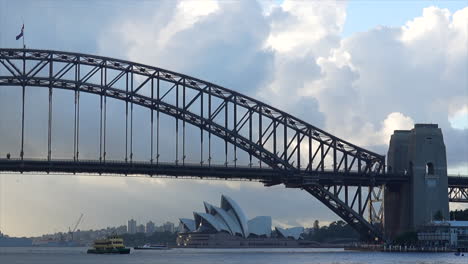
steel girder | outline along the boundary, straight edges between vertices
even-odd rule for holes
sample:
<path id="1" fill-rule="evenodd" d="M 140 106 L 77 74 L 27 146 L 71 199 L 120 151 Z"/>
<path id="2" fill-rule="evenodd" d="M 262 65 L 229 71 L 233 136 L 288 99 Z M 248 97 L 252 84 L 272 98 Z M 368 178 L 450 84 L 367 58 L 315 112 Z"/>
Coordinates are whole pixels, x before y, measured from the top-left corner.
<path id="1" fill-rule="evenodd" d="M 448 184 L 449 188 L 448 192 L 449 198 L 449 202 L 454 202 L 467 203 L 468 201 L 468 175 L 466 176 L 454 175 L 449 175 L 448 180 Z"/>
<path id="2" fill-rule="evenodd" d="M 449 202 L 468 203 L 468 186 L 460 187 L 462 186 L 450 187 L 449 185 Z"/>
<path id="3" fill-rule="evenodd" d="M 228 167 L 228 145 L 233 146 L 234 160 L 234 167 L 237 166 L 237 149 L 241 149 L 250 155 L 249 167 L 252 167 L 252 157 L 258 159 L 260 167 L 264 164 L 283 175 L 280 179 L 262 179 L 266 186 L 283 183 L 290 185 L 298 179 L 293 175 L 301 175 L 298 181 L 307 181 L 309 175 L 314 182 L 313 176 L 331 172 L 335 175 L 343 177 L 355 173 L 368 178 L 369 198 L 374 192 L 375 176 L 385 174 L 385 160 L 383 156 L 359 147 L 330 134 L 286 113 L 252 98 L 208 82 L 185 75 L 151 66 L 110 58 L 76 53 L 23 49 L 0 49 L 0 86 L 19 86 L 23 88 L 23 119 L 20 157 L 24 161 L 24 95 L 26 86 L 45 87 L 49 88 L 49 124 L 47 162 L 53 162 L 51 127 L 53 121 L 52 114 L 52 98 L 53 88 L 75 91 L 74 142 L 73 159 L 79 162 L 80 93 L 84 92 L 98 95 L 101 99 L 100 118 L 99 161 L 106 162 L 106 98 L 113 98 L 124 101 L 126 105 L 126 125 L 125 162 L 133 162 L 133 105 L 139 105 L 151 110 L 151 151 L 150 164 L 159 163 L 159 147 L 154 154 L 153 145 L 153 121 L 155 112 L 159 129 L 159 113 L 174 117 L 176 121 L 176 130 L 179 134 L 179 121 L 182 122 L 183 143 L 182 164 L 185 165 L 185 123 L 200 128 L 201 149 L 203 146 L 203 134 L 208 132 L 210 149 L 212 134 L 225 142 L 225 166 Z M 338 194 L 331 194 L 320 184 L 308 185 L 305 189 L 325 204 L 363 234 L 371 234 L 378 237 L 374 227 L 363 218 L 364 210 L 355 211 L 339 198 Z M 203 148 L 200 152 L 200 165 L 204 165 Z M 167 89 L 160 88 L 160 82 L 171 84 Z M 176 147 L 176 156 L 175 165 L 179 164 L 178 147 Z M 211 150 L 209 150 L 208 165 L 211 166 Z M 378 199 L 369 199 L 364 202 L 370 204 Z M 382 217 L 378 212 L 369 218 Z"/>

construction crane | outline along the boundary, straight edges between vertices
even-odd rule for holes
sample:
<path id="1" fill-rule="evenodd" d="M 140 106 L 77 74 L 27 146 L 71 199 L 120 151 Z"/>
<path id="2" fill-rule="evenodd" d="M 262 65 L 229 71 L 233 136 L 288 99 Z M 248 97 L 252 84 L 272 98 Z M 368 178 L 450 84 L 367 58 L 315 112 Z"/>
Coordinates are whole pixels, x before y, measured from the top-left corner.
<path id="1" fill-rule="evenodd" d="M 69 233 L 71 237 L 71 241 L 73 241 L 73 235 L 81 221 L 83 217 L 83 213 L 81 213 L 81 214 L 72 231 L 69 226 Z"/>

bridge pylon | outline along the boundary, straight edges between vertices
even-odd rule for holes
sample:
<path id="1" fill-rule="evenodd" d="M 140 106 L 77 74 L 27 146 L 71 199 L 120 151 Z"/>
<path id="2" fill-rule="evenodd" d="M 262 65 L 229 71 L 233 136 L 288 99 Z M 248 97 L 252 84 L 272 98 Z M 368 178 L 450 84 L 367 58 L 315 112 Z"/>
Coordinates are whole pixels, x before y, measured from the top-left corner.
<path id="1" fill-rule="evenodd" d="M 400 234 L 407 231 L 412 231 L 438 217 L 449 219 L 448 183 L 446 153 L 442 132 L 437 124 L 416 124 L 412 130 L 396 130 L 391 137 L 388 153 L 388 173 L 406 174 L 409 179 L 407 183 L 395 184 L 388 184 L 385 189 L 384 196 L 384 228 L 385 236 L 389 239 L 393 239 Z"/>

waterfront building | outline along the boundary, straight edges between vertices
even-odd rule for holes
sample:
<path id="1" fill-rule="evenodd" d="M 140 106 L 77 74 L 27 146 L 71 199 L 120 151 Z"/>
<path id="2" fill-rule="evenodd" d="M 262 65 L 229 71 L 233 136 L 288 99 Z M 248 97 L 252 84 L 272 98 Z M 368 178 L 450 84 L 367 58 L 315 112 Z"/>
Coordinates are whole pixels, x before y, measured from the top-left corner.
<path id="1" fill-rule="evenodd" d="M 148 221 L 150 222 L 147 222 L 146 227 L 146 233 L 149 234 L 153 234 L 155 231 L 155 225 L 152 221 Z"/>
<path id="2" fill-rule="evenodd" d="M 162 232 L 167 232 L 174 233 L 175 231 L 175 227 L 174 223 L 171 222 L 167 222 L 162 225 Z"/>
<path id="3" fill-rule="evenodd" d="M 133 219 L 132 219 L 128 221 L 128 233 L 131 234 L 135 234 L 137 231 L 137 224 L 135 220 Z"/>
<path id="4" fill-rule="evenodd" d="M 179 233 L 177 237 L 177 247 L 202 248 L 293 248 L 317 246 L 317 242 L 301 240 L 295 240 L 290 238 L 272 237 L 253 237 L 245 238 L 238 236 L 234 236 L 224 232 L 218 233 L 206 233 L 193 232 L 189 233 Z"/>
<path id="5" fill-rule="evenodd" d="M 418 236 L 418 241 L 424 245 L 429 246 L 441 246 L 457 248 L 468 248 L 468 221 L 433 221 L 428 224 L 422 227 L 417 234 Z"/>

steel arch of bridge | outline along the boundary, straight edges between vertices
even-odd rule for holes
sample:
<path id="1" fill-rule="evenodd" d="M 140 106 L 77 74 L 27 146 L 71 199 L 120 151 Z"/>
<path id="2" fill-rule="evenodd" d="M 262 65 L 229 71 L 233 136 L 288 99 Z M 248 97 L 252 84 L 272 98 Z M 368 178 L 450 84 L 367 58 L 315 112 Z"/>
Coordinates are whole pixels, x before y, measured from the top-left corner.
<path id="1" fill-rule="evenodd" d="M 314 196 L 366 237 L 383 237 L 378 225 L 382 223 L 382 211 L 374 208 L 373 202 L 380 202 L 381 186 L 385 181 L 385 157 L 352 144 L 273 107 L 242 94 L 196 78 L 159 68 L 117 59 L 77 53 L 24 49 L 0 49 L 0 74 L 0 86 L 13 86 L 22 87 L 22 128 L 20 160 L 0 160 L 1 170 L 16 171 L 38 171 L 81 172 L 79 167 L 90 168 L 88 172 L 108 172 L 111 163 L 122 170 L 109 173 L 132 173 L 131 168 L 146 168 L 149 175 L 160 173 L 162 167 L 170 175 L 195 173 L 197 166 L 190 170 L 186 168 L 194 165 L 185 163 L 185 123 L 200 128 L 201 152 L 197 173 L 211 173 L 216 177 L 216 172 L 241 173 L 245 170 L 254 178 L 252 158 L 267 166 L 261 170 L 269 172 L 269 176 L 259 177 L 266 186 L 281 184 L 294 188 L 302 188 Z M 49 88 L 49 112 L 47 160 L 40 162 L 26 159 L 24 153 L 24 102 L 25 86 L 44 87 Z M 73 161 L 55 161 L 52 156 L 52 94 L 54 89 L 63 89 L 75 92 L 75 103 Z M 79 157 L 80 95 L 84 92 L 100 96 L 100 114 L 99 161 L 82 161 Z M 106 108 L 107 97 L 124 101 L 126 105 L 126 127 L 125 160 L 119 163 L 106 160 Z M 183 145 L 182 161 L 179 160 L 177 146 L 175 164 L 169 167 L 159 162 L 159 146 L 154 153 L 154 116 L 159 130 L 159 113 L 176 118 L 176 130 L 179 134 L 179 119 L 182 123 Z M 147 163 L 139 163 L 133 160 L 133 105 L 139 105 L 151 110 L 151 156 Z M 203 158 L 203 133 L 208 133 L 209 149 L 212 135 L 223 140 L 225 144 L 225 164 L 224 169 L 211 165 L 211 150 L 206 164 Z M 250 162 L 246 169 L 237 164 L 237 148 L 248 153 Z M 234 164 L 228 165 L 228 145 L 233 146 Z M 173 86 L 163 92 L 160 87 L 160 82 L 169 83 Z M 347 182 L 348 178 L 357 179 L 354 183 Z M 331 163 L 331 168 L 326 169 L 326 162 Z M 365 219 L 365 213 L 369 213 L 369 221 Z M 121 82 L 125 83 L 124 87 L 118 87 Z M 362 190 L 369 186 L 367 193 Z M 172 96 L 173 102 L 167 99 Z"/>

